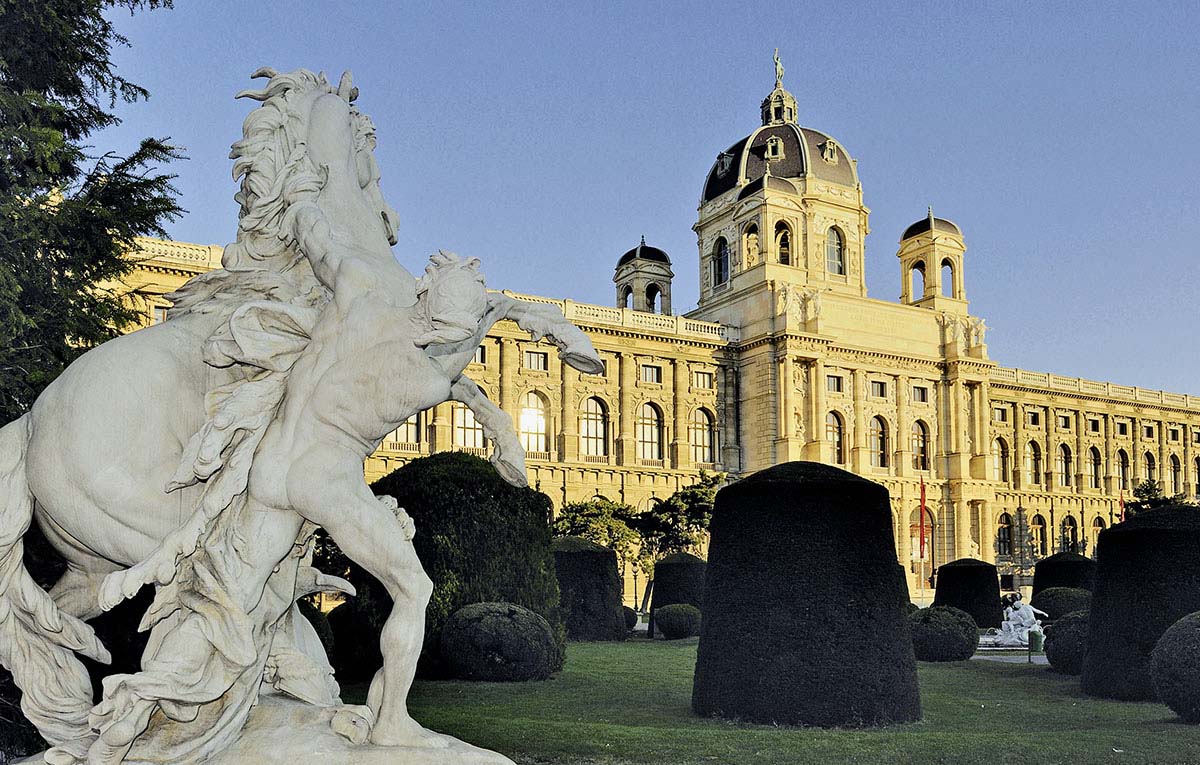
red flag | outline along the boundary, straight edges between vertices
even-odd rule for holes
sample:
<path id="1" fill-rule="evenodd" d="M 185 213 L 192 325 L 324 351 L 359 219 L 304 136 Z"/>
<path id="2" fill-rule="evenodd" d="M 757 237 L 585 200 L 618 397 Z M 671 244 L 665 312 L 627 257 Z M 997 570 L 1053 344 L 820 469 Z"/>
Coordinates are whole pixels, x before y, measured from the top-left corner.
<path id="1" fill-rule="evenodd" d="M 919 560 L 925 561 L 926 531 L 925 521 L 926 507 L 926 487 L 922 476 L 920 482 L 919 534 Z"/>
<path id="2" fill-rule="evenodd" d="M 1119 501 L 1120 515 L 1120 522 L 1124 522 L 1125 518 L 1125 503 L 1123 497 L 1123 489 L 1120 493 Z"/>

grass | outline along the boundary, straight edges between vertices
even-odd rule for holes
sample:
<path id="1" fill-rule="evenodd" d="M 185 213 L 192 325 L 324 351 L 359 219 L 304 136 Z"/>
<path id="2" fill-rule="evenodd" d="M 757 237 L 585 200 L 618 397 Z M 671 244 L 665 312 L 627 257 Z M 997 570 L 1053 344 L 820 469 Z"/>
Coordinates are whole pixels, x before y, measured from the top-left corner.
<path id="1" fill-rule="evenodd" d="M 1044 666 L 983 661 L 919 665 L 924 718 L 921 723 L 866 730 L 801 729 L 739 724 L 695 717 L 689 708 L 696 640 L 570 645 L 565 670 L 547 682 L 510 684 L 419 681 L 409 697 L 412 714 L 424 725 L 507 755 L 520 764 L 624 765 L 632 763 L 794 765 L 805 763 L 910 763 L 926 765 L 941 763 L 1149 763 L 1164 765 L 1200 762 L 1200 727 L 1180 724 L 1165 706 L 1149 703 L 1112 702 L 1087 698 L 1078 689 L 1078 679 L 1051 672 Z M 361 700 L 364 687 L 347 688 L 344 698 Z"/>

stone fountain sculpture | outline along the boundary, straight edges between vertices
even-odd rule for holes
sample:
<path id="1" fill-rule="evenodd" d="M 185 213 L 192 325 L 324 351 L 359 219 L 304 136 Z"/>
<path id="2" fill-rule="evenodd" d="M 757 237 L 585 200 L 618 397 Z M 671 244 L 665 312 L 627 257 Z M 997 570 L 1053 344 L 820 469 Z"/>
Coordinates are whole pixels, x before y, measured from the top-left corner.
<path id="1" fill-rule="evenodd" d="M 259 70 L 266 86 L 238 94 L 259 101 L 231 152 L 240 208 L 237 241 L 225 249 L 222 269 L 197 277 L 174 294 L 170 320 L 110 341 L 80 357 L 40 396 L 29 413 L 0 429 L 0 659 L 23 692 L 22 710 L 53 747 L 40 757 L 52 765 L 217 762 L 509 762 L 504 758 L 423 728 L 408 715 L 406 702 L 422 640 L 424 611 L 432 586 L 413 550 L 414 523 L 392 498 L 374 496 L 363 480 L 363 460 L 410 415 L 450 399 L 470 406 L 496 448 L 490 459 L 506 481 L 525 486 L 524 453 L 509 418 L 462 373 L 488 329 L 504 317 L 557 345 L 563 360 L 585 373 L 603 369 L 590 341 L 553 306 L 521 302 L 486 289 L 476 260 L 438 252 L 417 280 L 392 257 L 397 218 L 380 191 L 373 124 L 354 105 L 357 95 L 348 73 L 334 86 L 321 73 Z M 353 591 L 349 584 L 311 568 L 311 544 L 316 527 L 324 527 L 344 552 L 381 581 L 396 602 L 382 632 L 383 667 L 373 679 L 366 706 L 344 705 L 316 632 L 295 606 L 298 598 L 322 590 Z M 151 631 L 139 672 L 106 677 L 98 704 L 78 653 L 106 663 L 110 655 L 85 622 L 150 584 L 157 594 L 139 629 Z M 49 593 L 37 586 L 22 565 L 22 536 L 35 519 L 70 567 Z"/>

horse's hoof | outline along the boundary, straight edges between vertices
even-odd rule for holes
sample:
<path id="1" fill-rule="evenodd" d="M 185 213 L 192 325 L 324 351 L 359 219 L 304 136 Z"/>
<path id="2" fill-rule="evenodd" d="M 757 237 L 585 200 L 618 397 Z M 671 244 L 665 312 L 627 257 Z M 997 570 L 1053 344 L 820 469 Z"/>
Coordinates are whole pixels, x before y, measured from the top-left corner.
<path id="1" fill-rule="evenodd" d="M 330 725 L 332 730 L 356 745 L 366 744 L 371 731 L 370 717 L 373 717 L 368 707 L 356 707 L 345 707 L 336 711 L 331 720 Z"/>

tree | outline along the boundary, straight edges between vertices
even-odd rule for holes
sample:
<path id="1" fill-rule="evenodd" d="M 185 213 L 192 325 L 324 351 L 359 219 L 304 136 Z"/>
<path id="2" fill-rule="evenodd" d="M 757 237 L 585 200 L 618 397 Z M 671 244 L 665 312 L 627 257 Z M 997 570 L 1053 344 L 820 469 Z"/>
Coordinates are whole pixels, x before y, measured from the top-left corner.
<path id="1" fill-rule="evenodd" d="M 551 526 L 554 536 L 578 536 L 613 550 L 616 554 L 623 574 L 628 563 L 639 559 L 640 536 L 630 527 L 629 522 L 635 515 L 635 510 L 630 506 L 598 496 L 586 501 L 564 504 Z"/>
<path id="2" fill-rule="evenodd" d="M 129 155 L 90 156 L 84 139 L 96 131 L 120 123 L 113 111 L 118 99 L 129 103 L 148 98 L 148 91 L 115 73 L 110 58 L 113 45 L 129 45 L 103 14 L 110 9 L 140 10 L 171 6 L 170 0 L 0 0 L 0 392 L 0 424 L 27 412 L 37 395 L 76 357 L 128 327 L 137 318 L 137 307 L 115 288 L 133 265 L 128 256 L 138 235 L 166 236 L 164 225 L 181 213 L 171 181 L 175 176 L 157 172 L 158 165 L 183 156 L 167 139 L 146 138 Z"/>
<path id="3" fill-rule="evenodd" d="M 641 536 L 641 553 L 643 569 L 652 576 L 654 563 L 671 553 L 682 552 L 698 553 L 702 548 L 710 522 L 717 489 L 724 479 L 724 474 L 709 474 L 702 471 L 697 482 L 675 492 L 666 499 L 655 499 L 649 509 L 632 517 L 628 524 Z"/>

